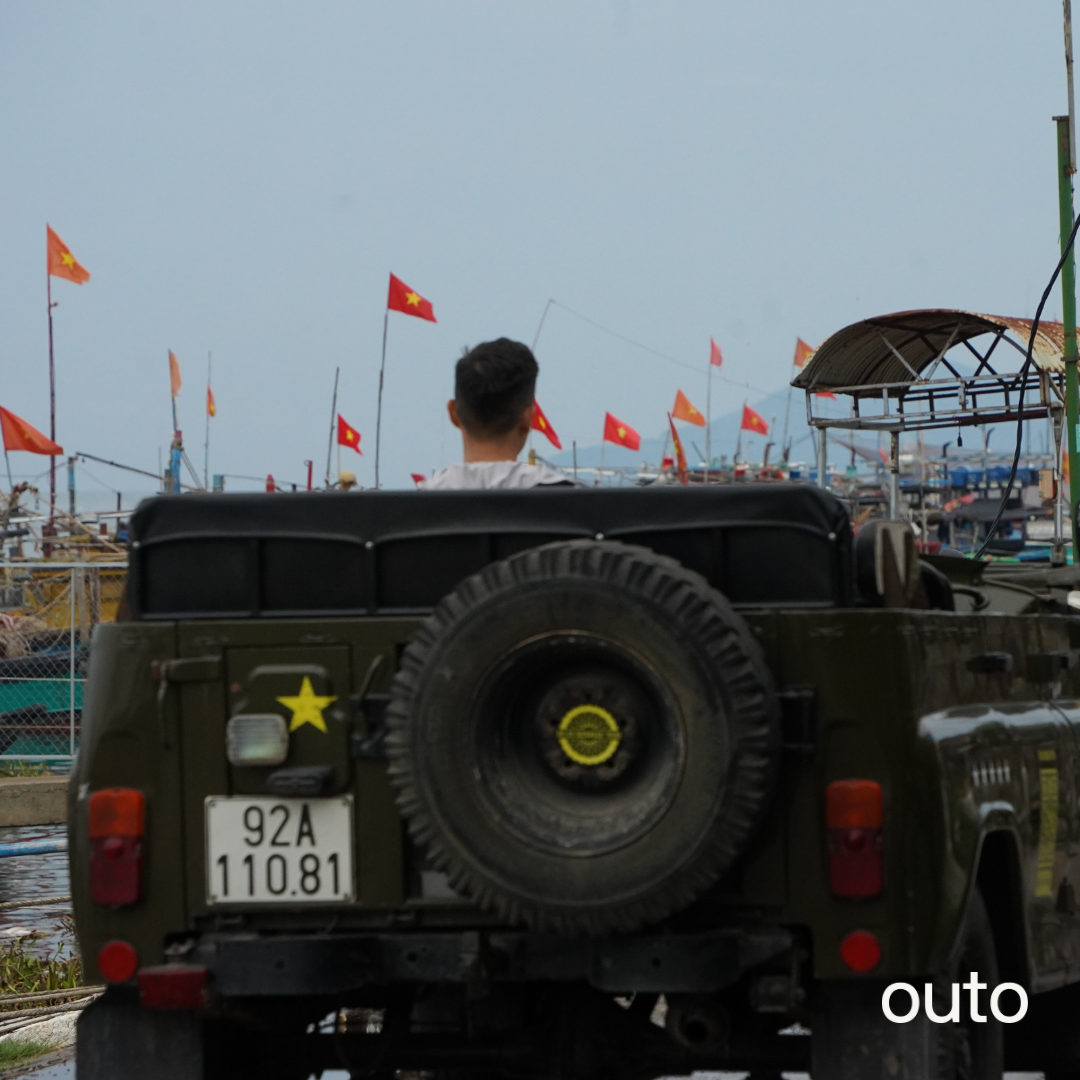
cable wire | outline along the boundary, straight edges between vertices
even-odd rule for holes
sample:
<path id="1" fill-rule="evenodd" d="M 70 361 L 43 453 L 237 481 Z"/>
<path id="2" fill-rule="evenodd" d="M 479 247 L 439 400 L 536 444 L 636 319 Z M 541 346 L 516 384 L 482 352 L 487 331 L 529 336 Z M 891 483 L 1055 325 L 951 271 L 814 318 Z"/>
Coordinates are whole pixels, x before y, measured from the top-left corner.
<path id="1" fill-rule="evenodd" d="M 1003 515 L 1015 481 L 1023 440 L 1023 405 L 1026 386 L 1026 377 L 1033 360 L 1033 348 L 1042 312 L 1057 279 L 1072 250 L 1077 233 L 1080 228 L 1080 215 L 1074 224 L 1060 259 L 1042 296 L 1033 319 L 1025 359 L 1020 371 L 1020 386 L 1017 413 L 1017 430 L 1015 448 L 1008 482 L 996 515 L 988 530 L 986 538 L 973 557 L 977 559 L 982 557 L 990 543 Z"/>

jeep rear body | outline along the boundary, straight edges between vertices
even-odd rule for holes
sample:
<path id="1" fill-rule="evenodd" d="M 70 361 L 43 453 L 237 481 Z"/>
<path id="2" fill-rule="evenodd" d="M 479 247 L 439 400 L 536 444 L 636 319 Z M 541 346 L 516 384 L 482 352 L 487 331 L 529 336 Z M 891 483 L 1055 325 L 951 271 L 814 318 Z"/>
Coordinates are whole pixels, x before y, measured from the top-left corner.
<path id="1" fill-rule="evenodd" d="M 83 743 L 72 775 L 70 813 L 72 891 L 84 964 L 92 981 L 101 947 L 118 940 L 133 945 L 141 970 L 171 963 L 207 969 L 212 1001 L 310 1000 L 313 1009 L 390 1001 L 397 985 L 578 984 L 611 994 L 711 994 L 741 984 L 761 1009 L 797 1016 L 804 989 L 821 980 L 912 980 L 944 970 L 976 881 L 993 882 L 987 902 L 1002 942 L 1003 972 L 1037 992 L 1080 978 L 1080 928 L 1070 916 L 1080 884 L 1080 826 L 1074 633 L 1068 617 L 882 608 L 854 595 L 848 522 L 829 497 L 802 488 L 799 502 L 740 492 L 581 492 L 529 494 L 195 497 L 154 500 L 133 523 L 131 620 L 101 627 L 95 636 L 85 702 Z M 781 702 L 784 745 L 774 797 L 738 864 L 685 911 L 633 935 L 572 940 L 508 925 L 448 888 L 407 834 L 387 772 L 379 728 L 399 658 L 433 603 L 482 563 L 552 539 L 599 535 L 664 551 L 699 570 L 734 600 L 763 650 Z M 221 866 L 208 859 L 207 801 L 243 796 L 278 798 L 267 771 L 229 764 L 226 725 L 235 714 L 282 714 L 280 686 L 296 696 L 305 680 L 326 700 L 325 732 L 308 723 L 289 733 L 288 767 L 329 770 L 317 797 L 350 800 L 354 889 L 347 903 L 213 901 Z M 124 907 L 94 903 L 90 877 L 89 800 L 109 788 L 136 789 L 146 798 L 140 898 Z M 883 882 L 877 895 L 853 899 L 835 894 L 827 801 L 830 784 L 853 779 L 881 785 Z M 881 956 L 869 971 L 855 971 L 844 958 L 844 941 L 859 931 L 874 936 Z"/>

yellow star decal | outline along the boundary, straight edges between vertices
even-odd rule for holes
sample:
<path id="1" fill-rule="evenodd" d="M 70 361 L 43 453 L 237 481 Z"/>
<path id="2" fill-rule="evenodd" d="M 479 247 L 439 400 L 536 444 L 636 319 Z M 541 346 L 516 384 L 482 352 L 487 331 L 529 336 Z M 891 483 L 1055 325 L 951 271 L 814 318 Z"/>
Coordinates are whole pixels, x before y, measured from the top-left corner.
<path id="1" fill-rule="evenodd" d="M 420 298 L 419 294 L 413 291 L 406 293 L 406 303 L 412 306 L 419 306 Z"/>
<path id="2" fill-rule="evenodd" d="M 626 428 L 622 426 L 617 428 L 617 433 L 621 439 L 626 436 Z"/>
<path id="3" fill-rule="evenodd" d="M 67 267 L 74 267 L 75 263 L 74 257 L 70 251 L 64 251 L 61 256 L 61 263 Z"/>
<path id="4" fill-rule="evenodd" d="M 278 697 L 276 700 L 294 712 L 288 729 L 291 733 L 306 723 L 310 723 L 324 733 L 329 733 L 321 711 L 337 700 L 336 696 L 321 696 L 314 694 L 310 679 L 305 675 L 298 695 Z"/>

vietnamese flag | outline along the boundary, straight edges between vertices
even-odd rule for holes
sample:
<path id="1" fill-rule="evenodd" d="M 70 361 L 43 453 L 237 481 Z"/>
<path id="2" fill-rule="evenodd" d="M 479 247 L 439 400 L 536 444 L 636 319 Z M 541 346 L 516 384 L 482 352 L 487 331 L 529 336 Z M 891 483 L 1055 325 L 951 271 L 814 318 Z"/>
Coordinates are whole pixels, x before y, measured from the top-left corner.
<path id="1" fill-rule="evenodd" d="M 720 348 L 714 340 L 710 337 L 710 364 L 714 366 L 721 367 L 723 360 Z"/>
<path id="2" fill-rule="evenodd" d="M 680 389 L 677 394 L 671 416 L 678 419 L 703 427 L 705 426 L 705 419 L 702 415 L 690 402 Z"/>
<path id="3" fill-rule="evenodd" d="M 608 441 L 634 451 L 640 449 L 640 435 L 633 428 L 619 420 L 608 412 L 605 417 L 603 441 Z"/>
<path id="4" fill-rule="evenodd" d="M 387 309 L 415 316 L 429 321 L 436 322 L 431 302 L 422 297 L 391 273 L 389 281 L 389 291 Z"/>
<path id="5" fill-rule="evenodd" d="M 424 474 L 414 473 L 409 473 L 416 486 L 419 487 L 420 484 L 425 482 L 427 478 Z"/>
<path id="6" fill-rule="evenodd" d="M 799 337 L 797 340 L 794 357 L 794 366 L 801 369 L 805 364 L 814 354 L 817 351 Z"/>
<path id="7" fill-rule="evenodd" d="M 829 399 L 836 400 L 836 395 L 832 393 L 827 391 L 817 392 L 814 396 L 821 398 L 825 398 Z"/>
<path id="8" fill-rule="evenodd" d="M 678 479 L 682 484 L 687 485 L 689 482 L 689 477 L 686 459 L 683 447 L 677 431 L 674 425 L 674 420 L 671 413 L 668 417 L 673 440 Z"/>
<path id="9" fill-rule="evenodd" d="M 362 455 L 360 447 L 361 435 L 358 431 L 349 425 L 339 413 L 337 419 L 338 427 L 337 440 L 338 444 L 353 448 L 356 452 Z"/>
<path id="10" fill-rule="evenodd" d="M 90 279 L 90 273 L 76 261 L 70 250 L 58 235 L 47 224 L 47 274 L 79 284 L 84 283 Z"/>
<path id="11" fill-rule="evenodd" d="M 741 429 L 750 431 L 764 435 L 768 435 L 768 425 L 760 414 L 746 405 L 744 406 Z"/>
<path id="12" fill-rule="evenodd" d="M 562 444 L 539 405 L 534 400 L 534 412 L 531 424 L 531 429 L 542 432 L 555 447 L 560 450 L 562 449 Z"/>
<path id="13" fill-rule="evenodd" d="M 5 451 L 23 451 L 52 456 L 59 456 L 64 454 L 62 447 L 49 439 L 27 422 L 5 408 L 0 407 L 0 426 Z"/>
<path id="14" fill-rule="evenodd" d="M 214 417 L 217 415 L 216 402 L 209 384 L 207 387 L 207 401 L 206 403 L 207 413 L 210 417 Z"/>

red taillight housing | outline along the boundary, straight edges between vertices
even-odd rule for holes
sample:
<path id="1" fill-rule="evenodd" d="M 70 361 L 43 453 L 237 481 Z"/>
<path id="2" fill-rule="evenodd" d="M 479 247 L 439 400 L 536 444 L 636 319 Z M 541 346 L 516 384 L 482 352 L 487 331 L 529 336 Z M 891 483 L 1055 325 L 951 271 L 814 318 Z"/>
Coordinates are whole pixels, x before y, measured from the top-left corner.
<path id="1" fill-rule="evenodd" d="M 206 1005 L 207 997 L 208 969 L 202 966 L 178 964 L 144 968 L 139 971 L 137 980 L 140 992 L 140 1003 L 144 1008 L 159 1009 L 197 1009 Z"/>
<path id="2" fill-rule="evenodd" d="M 98 968 L 102 977 L 109 983 L 120 983 L 127 982 L 135 975 L 138 965 L 138 956 L 136 950 L 130 943 L 120 940 L 111 940 L 101 947 L 98 956 Z"/>
<path id="3" fill-rule="evenodd" d="M 866 931 L 858 930 L 850 933 L 841 941 L 840 952 L 841 958 L 847 967 L 858 974 L 865 974 L 874 969 L 881 960 L 881 947 L 877 937 Z"/>
<path id="4" fill-rule="evenodd" d="M 133 904 L 141 898 L 143 841 L 145 816 L 145 800 L 141 791 L 127 788 L 110 788 L 91 793 L 89 800 L 89 838 L 91 843 L 89 883 L 92 902 L 107 906 L 121 906 Z"/>
<path id="5" fill-rule="evenodd" d="M 826 811 L 831 892 L 838 897 L 856 899 L 877 896 L 883 889 L 883 792 L 880 784 L 871 780 L 852 779 L 833 782 L 826 788 Z"/>

